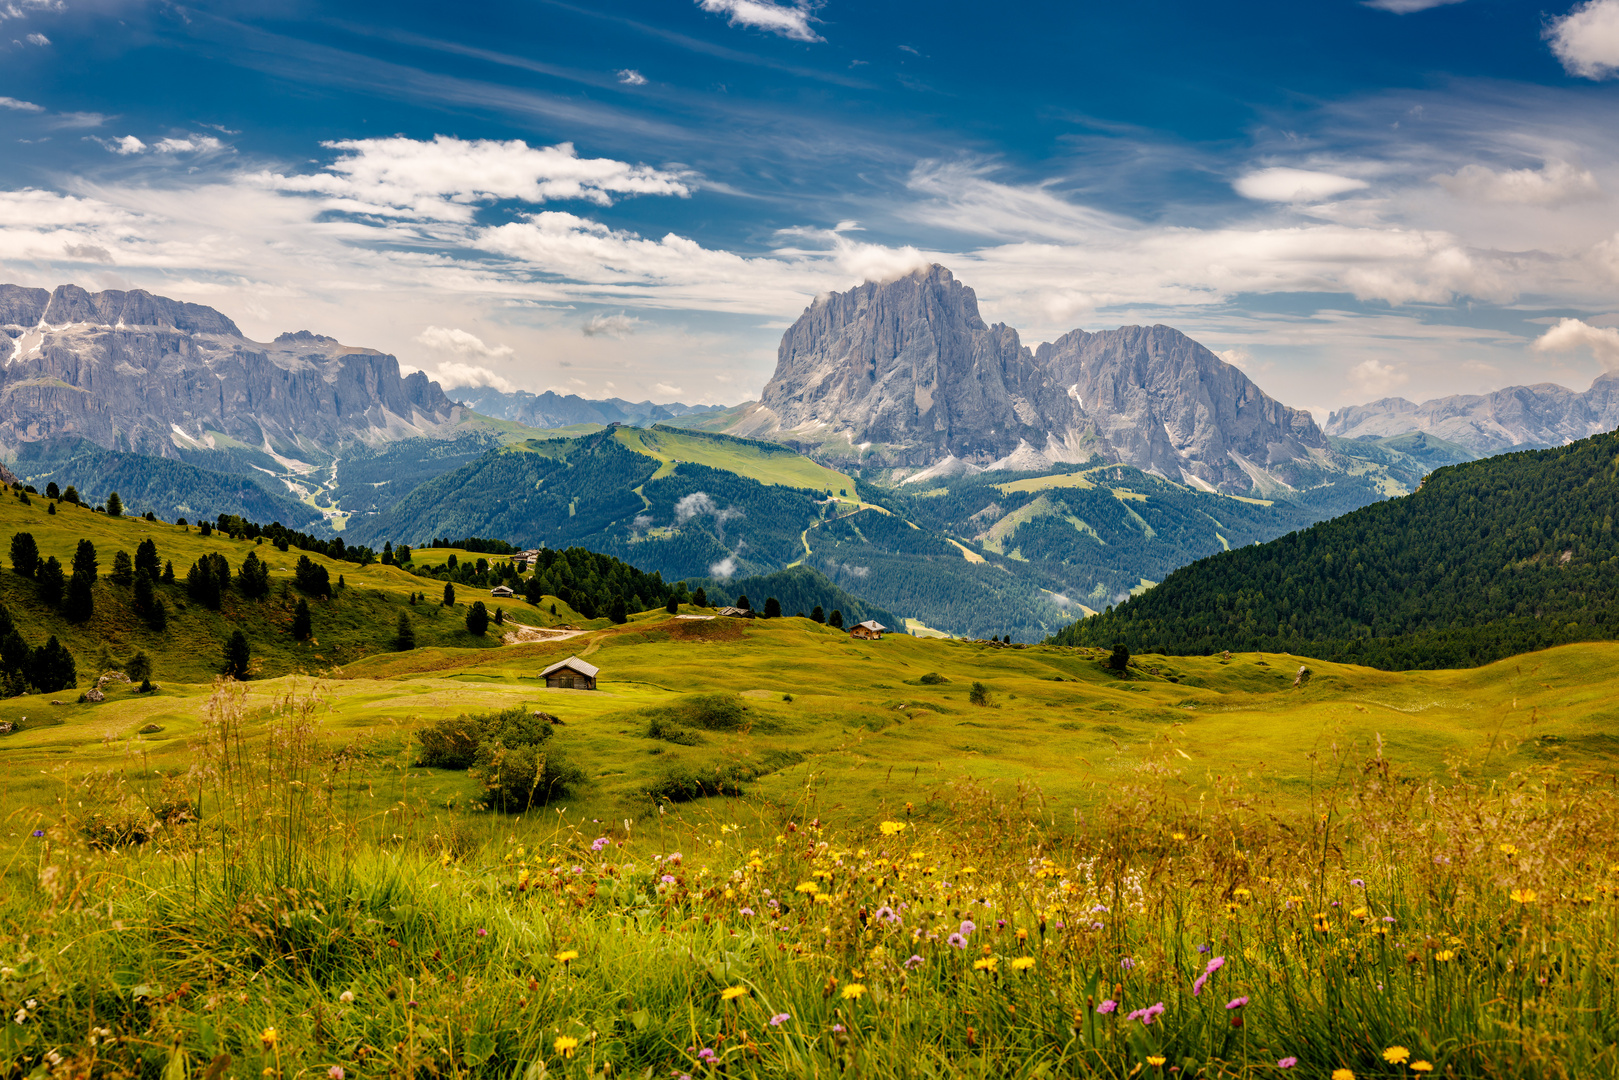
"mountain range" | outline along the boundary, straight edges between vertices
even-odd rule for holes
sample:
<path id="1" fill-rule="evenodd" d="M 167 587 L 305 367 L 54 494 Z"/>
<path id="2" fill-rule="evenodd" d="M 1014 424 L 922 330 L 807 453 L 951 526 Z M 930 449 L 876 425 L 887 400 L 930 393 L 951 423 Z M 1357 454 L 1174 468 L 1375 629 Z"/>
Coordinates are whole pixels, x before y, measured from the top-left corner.
<path id="1" fill-rule="evenodd" d="M 650 401 L 632 402 L 619 398 L 593 400 L 571 394 L 558 396 L 553 390 L 537 394 L 525 391 L 501 391 L 493 387 L 446 387 L 446 394 L 463 405 L 491 418 L 515 422 L 539 429 L 557 429 L 587 424 L 604 426 L 615 423 L 641 427 L 685 417 L 701 417 L 725 411 L 723 406 L 687 405 L 681 403 L 659 404 Z"/>
<path id="2" fill-rule="evenodd" d="M 1619 372 L 1601 374 L 1584 393 L 1549 383 L 1510 387 L 1480 395 L 1456 395 L 1415 403 L 1402 398 L 1388 398 L 1331 412 L 1325 430 L 1329 435 L 1347 438 L 1383 437 L 1421 431 L 1459 445 L 1479 457 L 1511 450 L 1555 447 L 1619 427 Z"/>

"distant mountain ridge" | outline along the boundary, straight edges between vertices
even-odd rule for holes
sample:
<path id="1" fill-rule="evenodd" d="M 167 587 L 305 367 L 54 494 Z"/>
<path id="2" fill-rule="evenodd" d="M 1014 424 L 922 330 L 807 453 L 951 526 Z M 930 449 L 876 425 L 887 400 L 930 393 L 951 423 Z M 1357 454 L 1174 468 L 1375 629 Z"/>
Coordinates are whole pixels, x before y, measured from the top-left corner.
<path id="1" fill-rule="evenodd" d="M 1328 435 L 1347 438 L 1384 437 L 1422 431 L 1460 445 L 1482 457 L 1510 450 L 1543 448 L 1559 446 L 1619 427 L 1619 373 L 1611 372 L 1598 376 L 1584 393 L 1551 383 L 1509 387 L 1482 395 L 1453 395 L 1417 404 L 1402 398 L 1388 398 L 1331 412 L 1325 428 Z"/>
<path id="2" fill-rule="evenodd" d="M 897 279 L 818 297 L 782 337 L 777 366 L 758 403 L 729 430 L 733 434 L 780 439 L 818 457 L 956 475 L 987 469 L 1037 469 L 1099 457 L 1206 490 L 1237 492 L 1301 485 L 1330 465 L 1334 452 L 1310 415 L 1271 399 L 1243 373 L 1185 335 L 1167 326 L 1128 327 L 1097 333 L 1074 331 L 1032 352 L 1006 324 L 987 325 L 980 316 L 975 293 L 940 265 Z"/>
<path id="3" fill-rule="evenodd" d="M 304 331 L 283 334 L 270 344 L 249 341 L 231 319 L 209 307 L 175 301 L 140 290 L 92 293 L 71 284 L 48 290 L 0 284 L 0 447 L 14 451 L 20 444 L 58 438 L 81 438 L 104 448 L 173 458 L 185 451 L 234 446 L 279 458 L 300 459 L 352 439 L 378 440 L 418 434 L 459 418 L 459 409 L 422 372 L 401 377 L 396 358 L 375 350 L 345 346 L 332 338 Z"/>
<path id="4" fill-rule="evenodd" d="M 452 387 L 445 390 L 448 396 L 491 418 L 517 422 L 534 428 L 553 429 L 583 424 L 607 425 L 617 423 L 641 427 L 682 417 L 697 416 L 724 411 L 724 406 L 686 405 L 682 403 L 656 404 L 649 400 L 635 403 L 619 398 L 595 400 L 571 394 L 559 395 L 552 391 L 536 394 L 526 391 L 502 391 L 489 387 Z"/>

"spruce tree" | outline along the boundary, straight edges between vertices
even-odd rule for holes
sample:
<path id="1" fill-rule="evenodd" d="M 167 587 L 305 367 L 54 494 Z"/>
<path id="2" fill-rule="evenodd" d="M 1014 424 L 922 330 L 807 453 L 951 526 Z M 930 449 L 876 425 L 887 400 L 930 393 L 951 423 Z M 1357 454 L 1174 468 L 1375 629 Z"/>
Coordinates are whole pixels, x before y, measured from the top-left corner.
<path id="1" fill-rule="evenodd" d="M 826 617 L 823 609 L 820 605 L 816 605 L 809 616 L 811 620 L 817 623 L 825 623 Z"/>
<path id="2" fill-rule="evenodd" d="M 451 607 L 455 606 L 456 600 L 454 587 L 452 583 L 446 582 L 443 593 L 442 606 Z"/>
<path id="3" fill-rule="evenodd" d="M 97 575 L 97 565 L 95 548 L 89 540 L 80 540 L 73 561 L 73 572 L 68 584 L 63 608 L 64 614 L 70 621 L 81 622 L 87 621 L 93 614 L 94 604 L 92 589 Z"/>
<path id="4" fill-rule="evenodd" d="M 292 633 L 295 639 L 301 641 L 309 640 L 312 635 L 312 620 L 306 598 L 300 597 L 295 612 L 292 627 Z"/>
<path id="5" fill-rule="evenodd" d="M 764 613 L 766 619 L 780 618 L 782 614 L 782 609 L 780 603 L 774 596 L 766 598 Z"/>
<path id="6" fill-rule="evenodd" d="M 123 505 L 120 497 L 117 492 L 111 492 L 106 501 L 106 513 L 112 517 L 118 517 L 122 516 L 123 510 Z"/>
<path id="7" fill-rule="evenodd" d="M 155 543 L 150 537 L 142 540 L 138 546 L 134 558 L 134 568 L 137 573 L 146 575 L 153 581 L 157 581 L 161 574 L 161 563 Z"/>
<path id="8" fill-rule="evenodd" d="M 614 624 L 625 624 L 628 619 L 628 613 L 626 603 L 622 596 L 615 595 L 610 605 L 609 617 Z"/>
<path id="9" fill-rule="evenodd" d="M 239 681 L 247 681 L 251 652 L 250 645 L 244 633 L 239 629 L 234 631 L 227 643 L 225 650 L 225 674 Z"/>
<path id="10" fill-rule="evenodd" d="M 36 542 L 31 533 L 20 532 L 13 535 L 10 548 L 11 558 L 15 572 L 20 576 L 27 578 L 35 578 L 39 573 L 40 558 Z"/>
<path id="11" fill-rule="evenodd" d="M 416 647 L 415 633 L 412 622 L 408 613 L 402 610 L 399 614 L 396 630 L 396 648 L 400 651 L 408 651 Z"/>
<path id="12" fill-rule="evenodd" d="M 123 550 L 118 550 L 114 556 L 110 579 L 115 585 L 126 586 L 132 584 L 134 577 L 133 563 L 129 554 Z"/>
<path id="13" fill-rule="evenodd" d="M 840 610 L 834 609 L 830 616 L 828 617 L 827 622 L 831 627 L 838 629 L 842 629 L 844 625 L 844 621 L 843 616 Z"/>
<path id="14" fill-rule="evenodd" d="M 490 621 L 487 610 L 482 601 L 474 601 L 466 617 L 466 627 L 468 631 L 476 636 L 485 635 Z"/>
<path id="15" fill-rule="evenodd" d="M 666 612 L 671 615 L 677 614 L 679 610 L 679 599 L 677 594 L 671 593 L 665 606 Z"/>

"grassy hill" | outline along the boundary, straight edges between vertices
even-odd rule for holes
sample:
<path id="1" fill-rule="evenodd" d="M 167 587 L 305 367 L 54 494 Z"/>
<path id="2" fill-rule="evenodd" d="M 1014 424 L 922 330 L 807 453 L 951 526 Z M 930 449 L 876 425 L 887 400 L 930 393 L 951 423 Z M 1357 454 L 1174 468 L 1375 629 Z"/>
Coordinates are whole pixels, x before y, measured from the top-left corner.
<path id="1" fill-rule="evenodd" d="M 1473 665 L 1558 643 L 1619 637 L 1619 540 L 1612 517 L 1619 502 L 1619 434 L 1609 433 L 1554 449 L 1511 454 L 1439 469 L 1410 496 L 1377 504 L 1258 546 L 1217 555 L 1176 572 L 1151 591 L 1063 631 L 1052 641 L 1078 645 L 1125 644 L 1133 650 L 1182 654 L 1255 649 L 1282 650 L 1391 668 Z"/>

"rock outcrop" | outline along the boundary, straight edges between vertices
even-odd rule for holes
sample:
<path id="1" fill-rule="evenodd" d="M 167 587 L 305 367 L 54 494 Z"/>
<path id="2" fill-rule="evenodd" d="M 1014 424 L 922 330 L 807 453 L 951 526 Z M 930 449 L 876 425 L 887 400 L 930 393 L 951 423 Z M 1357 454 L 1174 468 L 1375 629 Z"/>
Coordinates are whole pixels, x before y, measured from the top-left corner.
<path id="1" fill-rule="evenodd" d="M 1510 387 L 1482 395 L 1457 395 L 1415 403 L 1402 398 L 1388 398 L 1331 412 L 1326 427 L 1327 434 L 1348 438 L 1396 436 L 1417 430 L 1453 442 L 1482 457 L 1510 450 L 1555 447 L 1619 427 L 1619 372 L 1600 375 L 1584 393 L 1549 383 Z"/>
<path id="2" fill-rule="evenodd" d="M 1281 405 L 1206 348 L 1170 327 L 1127 327 L 1100 333 L 1074 331 L 1031 352 L 1011 327 L 983 322 L 974 292 L 937 264 L 899 279 L 818 298 L 781 339 L 777 367 L 758 404 L 731 429 L 734 434 L 776 437 L 816 456 L 919 470 L 918 480 L 982 469 L 1038 470 L 1059 462 L 1084 462 L 1095 455 L 1208 489 L 1240 492 L 1291 484 L 1300 468 L 1319 469 L 1331 452 L 1310 414 Z"/>
<path id="3" fill-rule="evenodd" d="M 82 438 L 106 448 L 172 457 L 180 447 L 196 449 L 234 442 L 275 454 L 298 457 L 307 449 L 331 447 L 355 438 L 374 439 L 416 434 L 456 418 L 456 407 L 420 372 L 402 378 L 395 357 L 373 350 L 343 346 L 334 339 L 304 331 L 282 335 L 270 344 L 249 341 L 229 318 L 209 307 L 179 302 L 138 290 L 91 293 L 70 284 L 48 291 L 0 284 L 0 445 L 14 449 L 20 443 L 63 437 Z"/>

